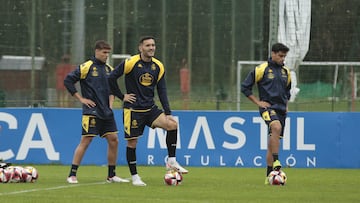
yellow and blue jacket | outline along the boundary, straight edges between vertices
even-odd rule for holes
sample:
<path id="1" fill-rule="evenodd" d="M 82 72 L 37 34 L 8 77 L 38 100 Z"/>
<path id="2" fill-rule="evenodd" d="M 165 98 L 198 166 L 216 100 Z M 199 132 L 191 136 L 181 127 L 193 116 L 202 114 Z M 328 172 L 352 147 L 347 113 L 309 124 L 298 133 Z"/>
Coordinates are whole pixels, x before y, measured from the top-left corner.
<path id="1" fill-rule="evenodd" d="M 108 77 L 113 69 L 110 65 L 102 62 L 94 57 L 91 58 L 91 59 L 78 66 L 74 71 L 70 72 L 64 80 L 64 84 L 68 91 L 73 95 L 77 92 L 75 85 L 80 80 L 81 93 L 82 97 L 92 100 L 96 103 L 95 107 L 90 108 L 85 105 L 82 106 L 84 116 L 85 115 L 94 115 L 102 119 L 108 119 L 113 117 L 113 112 L 109 106 L 109 100 L 110 90 L 108 82 Z"/>
<path id="2" fill-rule="evenodd" d="M 280 65 L 273 62 L 270 57 L 268 61 L 263 63 L 251 70 L 241 85 L 241 90 L 244 95 L 248 97 L 253 94 L 252 87 L 256 83 L 258 88 L 259 98 L 261 101 L 265 101 L 273 105 L 269 108 L 280 110 L 286 112 L 287 103 L 290 97 L 291 80 L 290 73 L 289 69 L 283 65 Z"/>
<path id="3" fill-rule="evenodd" d="M 163 64 L 157 59 L 153 57 L 150 62 L 146 62 L 141 59 L 140 54 L 137 54 L 126 60 L 118 65 L 113 72 L 109 75 L 109 83 L 111 88 L 112 94 L 118 97 L 123 101 L 124 95 L 119 88 L 117 83 L 117 79 L 123 75 L 125 75 L 125 83 L 127 94 L 132 93 L 136 95 L 136 102 L 132 103 L 124 102 L 124 108 L 127 108 L 135 110 L 146 110 L 150 109 L 155 105 L 154 98 L 156 89 L 161 103 L 164 110 L 165 114 L 170 115 L 171 113 L 170 106 L 168 100 L 166 89 L 165 74 L 165 70 Z"/>

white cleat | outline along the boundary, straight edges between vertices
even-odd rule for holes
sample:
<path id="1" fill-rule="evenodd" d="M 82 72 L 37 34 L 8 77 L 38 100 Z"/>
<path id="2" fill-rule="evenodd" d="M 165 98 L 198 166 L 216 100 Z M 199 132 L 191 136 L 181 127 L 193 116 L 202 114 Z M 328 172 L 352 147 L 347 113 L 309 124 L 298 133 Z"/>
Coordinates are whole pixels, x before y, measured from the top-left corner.
<path id="1" fill-rule="evenodd" d="M 187 174 L 188 172 L 188 170 L 187 170 L 181 166 L 180 165 L 177 161 L 168 161 L 166 164 L 166 170 L 174 170 L 178 172 L 183 174 Z"/>
<path id="2" fill-rule="evenodd" d="M 146 186 L 146 182 L 145 184 L 141 179 L 140 176 L 136 175 L 134 175 L 132 179 L 133 179 L 132 184 L 135 186 Z"/>
<path id="3" fill-rule="evenodd" d="M 129 180 L 121 178 L 117 176 L 113 176 L 113 177 L 110 178 L 109 176 L 106 180 L 107 183 L 126 183 L 130 182 Z"/>
<path id="4" fill-rule="evenodd" d="M 75 176 L 71 176 L 67 178 L 67 182 L 70 184 L 77 184 L 78 182 L 77 177 Z"/>

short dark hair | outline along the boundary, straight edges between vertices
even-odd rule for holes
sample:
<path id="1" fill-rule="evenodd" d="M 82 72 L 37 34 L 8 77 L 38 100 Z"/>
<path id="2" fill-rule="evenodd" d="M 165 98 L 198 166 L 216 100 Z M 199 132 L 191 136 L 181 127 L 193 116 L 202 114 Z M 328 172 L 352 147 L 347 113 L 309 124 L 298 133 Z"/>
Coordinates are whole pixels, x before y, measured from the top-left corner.
<path id="1" fill-rule="evenodd" d="M 140 36 L 139 43 L 139 44 L 143 43 L 145 40 L 152 39 L 155 41 L 155 38 L 152 36 L 142 36 L 141 38 Z"/>
<path id="2" fill-rule="evenodd" d="M 109 43 L 108 43 L 104 40 L 99 40 L 95 42 L 95 49 L 101 49 L 99 50 L 104 49 L 109 49 L 110 51 L 111 47 Z"/>
<path id="3" fill-rule="evenodd" d="M 271 51 L 276 53 L 279 52 L 283 52 L 287 53 L 289 50 L 289 48 L 285 45 L 281 43 L 276 43 L 272 45 Z"/>

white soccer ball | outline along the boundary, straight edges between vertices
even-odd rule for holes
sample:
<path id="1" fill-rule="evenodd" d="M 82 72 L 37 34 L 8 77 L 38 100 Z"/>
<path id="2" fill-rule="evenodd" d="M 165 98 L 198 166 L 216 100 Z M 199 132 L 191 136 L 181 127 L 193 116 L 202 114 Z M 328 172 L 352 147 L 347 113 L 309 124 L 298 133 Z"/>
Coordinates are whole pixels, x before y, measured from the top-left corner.
<path id="1" fill-rule="evenodd" d="M 39 176 L 38 172 L 36 168 L 31 166 L 27 166 L 23 168 L 23 174 L 25 174 L 27 175 L 22 177 L 26 178 L 24 180 L 24 182 L 29 182 L 31 183 L 36 182 Z"/>
<path id="2" fill-rule="evenodd" d="M 278 171 L 273 171 L 269 174 L 268 178 L 270 185 L 285 185 L 287 178 L 286 174 L 282 171 L 280 170 Z"/>
<path id="3" fill-rule="evenodd" d="M 8 170 L 1 168 L 0 169 L 0 183 L 7 183 L 9 181 L 11 174 Z"/>
<path id="4" fill-rule="evenodd" d="M 22 182 L 22 174 L 23 168 L 20 166 L 10 166 L 5 169 L 10 175 L 8 182 L 11 183 L 17 183 Z"/>
<path id="5" fill-rule="evenodd" d="M 164 177 L 164 181 L 166 185 L 175 186 L 180 185 L 183 179 L 182 174 L 176 171 L 168 171 L 165 175 Z"/>

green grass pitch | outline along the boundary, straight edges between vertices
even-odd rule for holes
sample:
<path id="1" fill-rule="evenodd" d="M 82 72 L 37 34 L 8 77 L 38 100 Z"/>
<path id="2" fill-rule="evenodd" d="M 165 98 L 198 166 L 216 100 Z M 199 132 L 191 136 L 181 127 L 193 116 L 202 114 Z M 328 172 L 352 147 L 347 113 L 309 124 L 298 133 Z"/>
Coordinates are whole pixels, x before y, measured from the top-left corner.
<path id="1" fill-rule="evenodd" d="M 39 170 L 39 180 L 35 183 L 12 183 L 0 184 L 0 197 L 3 202 L 33 202 L 39 203 L 44 202 L 48 203 L 55 202 L 72 202 L 76 203 L 85 202 L 107 202 L 154 202 L 158 203 L 167 202 L 273 202 L 360 202 L 360 170 L 356 169 L 311 169 L 285 168 L 288 180 L 285 186 L 274 186 L 264 185 L 265 168 L 236 168 L 186 167 L 191 172 L 183 175 L 183 183 L 178 186 L 166 186 L 163 182 L 163 177 L 165 173 L 165 168 L 156 166 L 138 166 L 138 172 L 142 177 L 143 181 L 147 183 L 147 187 L 136 187 L 129 183 L 105 183 L 105 177 L 107 173 L 107 167 L 101 166 L 80 166 L 78 173 L 79 184 L 68 185 L 65 180 L 69 170 L 69 166 L 57 165 L 32 165 Z M 117 166 L 117 174 L 122 177 L 130 177 L 127 166 Z"/>

